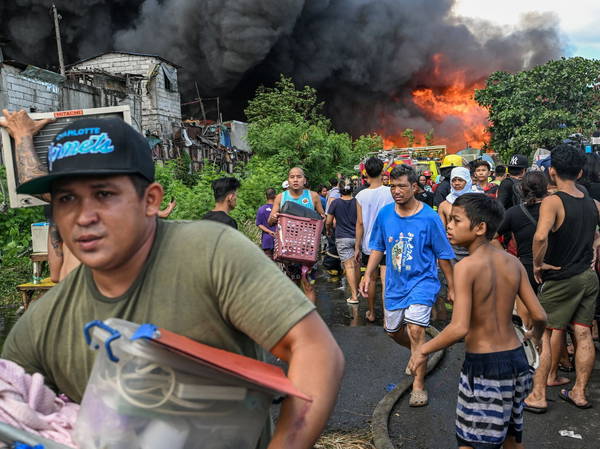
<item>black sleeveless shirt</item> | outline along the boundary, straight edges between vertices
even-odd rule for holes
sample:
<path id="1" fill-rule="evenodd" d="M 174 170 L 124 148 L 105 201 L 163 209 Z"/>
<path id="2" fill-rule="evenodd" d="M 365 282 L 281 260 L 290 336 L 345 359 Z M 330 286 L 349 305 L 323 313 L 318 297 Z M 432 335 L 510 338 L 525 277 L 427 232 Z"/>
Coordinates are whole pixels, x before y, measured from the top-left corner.
<path id="1" fill-rule="evenodd" d="M 548 248 L 544 262 L 562 268 L 558 271 L 549 270 L 543 272 L 542 277 L 544 281 L 551 280 L 561 280 L 569 278 L 581 273 L 590 268 L 593 258 L 593 244 L 596 228 L 598 224 L 598 211 L 594 201 L 588 194 L 579 199 L 564 192 L 554 193 L 561 199 L 565 213 L 564 221 L 555 232 L 550 232 L 548 240 Z"/>

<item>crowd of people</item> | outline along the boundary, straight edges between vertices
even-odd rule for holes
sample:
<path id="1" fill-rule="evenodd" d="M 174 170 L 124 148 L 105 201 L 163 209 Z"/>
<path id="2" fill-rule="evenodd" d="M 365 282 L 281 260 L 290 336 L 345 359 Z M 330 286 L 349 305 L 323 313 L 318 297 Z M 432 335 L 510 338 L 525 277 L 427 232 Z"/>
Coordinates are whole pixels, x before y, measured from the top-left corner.
<path id="1" fill-rule="evenodd" d="M 376 322 L 377 286 L 380 278 L 384 330 L 395 342 L 411 350 L 406 373 L 414 376 L 409 401 L 411 408 L 430 404 L 425 379 L 427 356 L 464 338 L 466 355 L 460 375 L 456 414 L 456 436 L 459 447 L 522 447 L 523 412 L 544 413 L 548 408 L 546 388 L 560 386 L 560 398 L 581 410 L 592 406 L 585 394 L 594 363 L 598 313 L 598 279 L 595 269 L 599 244 L 600 157 L 568 144 L 560 144 L 531 170 L 526 156 L 515 154 L 504 168 L 480 159 L 466 165 L 460 156 L 450 154 L 441 162 L 441 179 L 403 164 L 388 170 L 377 156 L 366 159 L 364 176 L 339 176 L 312 192 L 304 169 L 292 166 L 280 190 L 273 186 L 265 191 L 265 203 L 257 210 L 256 225 L 261 231 L 260 249 L 240 234 L 230 213 L 235 207 L 240 181 L 230 176 L 212 182 L 215 205 L 199 222 L 158 221 L 164 191 L 154 179 L 154 170 L 144 137 L 118 119 L 85 118 L 71 123 L 51 142 L 49 173 L 40 170 L 31 138 L 45 123 L 32 121 L 25 112 L 4 112 L 3 124 L 14 138 L 19 168 L 34 167 L 29 178 L 20 180 L 19 193 L 49 194 L 52 220 L 60 234 L 60 240 L 77 262 L 55 288 L 31 306 L 11 330 L 1 356 L 45 377 L 47 382 L 76 401 L 80 401 L 94 361 L 81 336 L 81 328 L 87 321 L 117 317 L 136 322 L 149 322 L 213 346 L 259 359 L 263 348 L 288 364 L 288 376 L 313 402 L 288 397 L 284 402 L 274 431 L 267 423 L 260 447 L 312 448 L 334 406 L 344 365 L 343 354 L 316 309 L 316 266 L 272 262 L 280 214 L 299 206 L 324 219 L 325 231 L 343 266 L 350 294 L 346 302 L 355 305 L 366 299 L 366 321 Z M 434 339 L 425 339 L 435 303 L 441 301 L 452 305 L 452 320 Z M 516 314 L 527 330 L 526 335 L 539 351 L 539 364 L 534 374 L 512 323 Z M 90 151 L 101 134 L 110 143 L 99 151 Z M 575 384 L 559 374 L 560 370 L 576 370 Z M 445 283 L 446 297 L 437 294 Z"/>
<path id="2" fill-rule="evenodd" d="M 364 183 L 357 188 L 357 177 L 331 179 L 329 188 L 319 185 L 318 196 L 324 206 L 327 233 L 334 243 L 350 288 L 349 304 L 357 304 L 366 297 L 366 320 L 375 322 L 376 280 L 381 277 L 384 329 L 395 342 L 410 349 L 412 357 L 406 372 L 414 376 L 408 405 L 416 407 L 429 404 L 424 378 L 426 356 L 465 337 L 467 353 L 460 380 L 456 427 L 460 447 L 479 447 L 480 442 L 521 448 L 524 411 L 543 413 L 547 410 L 546 387 L 562 386 L 559 397 L 579 408 L 591 407 L 585 395 L 595 357 L 593 338 L 597 338 L 598 280 L 594 265 L 600 236 L 597 232 L 600 177 L 600 155 L 588 154 L 568 143 L 553 148 L 552 155 L 532 166 L 525 155 L 514 155 L 505 166 L 494 167 L 487 161 L 479 159 L 467 164 L 457 155 L 448 156 L 441 166 L 442 177 L 436 184 L 428 171 L 418 174 L 411 166 L 401 165 L 388 172 L 378 157 L 366 159 Z M 452 322 L 433 341 L 425 342 L 425 329 L 429 326 L 433 305 L 441 299 L 453 304 Z M 524 326 L 539 353 L 539 364 L 534 375 L 514 329 L 515 316 Z M 559 375 L 559 369 L 576 373 L 574 384 L 568 389 L 569 379 Z M 446 299 L 437 296 L 442 281 L 448 287 Z M 499 387 L 511 384 L 509 399 L 506 389 Z M 489 408 L 490 398 L 497 407 Z M 359 267 L 366 269 L 362 279 Z"/>

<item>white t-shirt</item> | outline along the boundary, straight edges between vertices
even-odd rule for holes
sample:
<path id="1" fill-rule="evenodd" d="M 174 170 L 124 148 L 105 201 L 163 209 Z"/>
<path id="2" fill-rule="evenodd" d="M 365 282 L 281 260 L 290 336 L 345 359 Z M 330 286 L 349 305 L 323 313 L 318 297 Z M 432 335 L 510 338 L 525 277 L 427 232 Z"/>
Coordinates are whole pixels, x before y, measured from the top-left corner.
<path id="1" fill-rule="evenodd" d="M 371 251 L 368 244 L 376 217 L 381 209 L 394 201 L 389 187 L 383 185 L 373 189 L 369 188 L 362 190 L 357 194 L 356 199 L 362 209 L 362 217 L 364 229 L 362 243 L 362 253 L 369 255 Z"/>

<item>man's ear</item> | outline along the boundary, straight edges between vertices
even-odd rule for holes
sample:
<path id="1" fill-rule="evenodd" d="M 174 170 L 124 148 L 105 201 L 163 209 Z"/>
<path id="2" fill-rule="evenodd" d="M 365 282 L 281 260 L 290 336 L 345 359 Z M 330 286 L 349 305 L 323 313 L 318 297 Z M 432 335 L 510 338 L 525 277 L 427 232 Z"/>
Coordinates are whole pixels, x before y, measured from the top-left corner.
<path id="1" fill-rule="evenodd" d="M 157 215 L 160 210 L 160 206 L 163 200 L 164 192 L 162 185 L 158 183 L 154 182 L 147 187 L 144 195 L 144 199 L 146 210 L 146 216 L 153 216 Z"/>

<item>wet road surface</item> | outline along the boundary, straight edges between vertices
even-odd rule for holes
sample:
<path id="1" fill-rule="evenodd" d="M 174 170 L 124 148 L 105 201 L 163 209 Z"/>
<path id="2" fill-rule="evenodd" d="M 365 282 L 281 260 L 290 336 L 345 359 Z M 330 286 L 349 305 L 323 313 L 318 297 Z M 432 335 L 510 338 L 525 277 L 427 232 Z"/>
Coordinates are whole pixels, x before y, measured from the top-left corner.
<path id="1" fill-rule="evenodd" d="M 340 282 L 331 282 L 325 273 L 317 280 L 318 309 L 345 354 L 346 360 L 346 369 L 337 404 L 327 426 L 331 430 L 352 430 L 368 428 L 374 408 L 386 393 L 386 386 L 399 383 L 404 377 L 404 370 L 408 362 L 409 351 L 395 344 L 382 329 L 381 303 L 377 301 L 377 320 L 375 324 L 365 323 L 366 300 L 362 299 L 358 306 L 348 305 L 345 300 L 350 294 L 339 289 Z M 403 397 L 393 410 L 390 420 L 390 434 L 397 447 L 424 449 L 444 449 L 457 447 L 454 435 L 454 424 L 458 377 L 464 354 L 463 344 L 458 344 L 448 350 L 442 361 L 426 380 L 431 404 L 423 408 L 408 408 L 408 396 Z M 549 388 L 549 411 L 543 415 L 525 414 L 524 445 L 528 448 L 600 449 L 600 364 L 597 359 L 587 395 L 595 407 L 587 410 L 580 410 L 566 403 L 558 397 L 559 387 Z M 559 436 L 559 430 L 571 430 L 582 436 L 582 440 Z M 443 328 L 443 322 L 435 322 L 437 329 Z M 574 373 L 561 373 L 574 379 Z"/>

